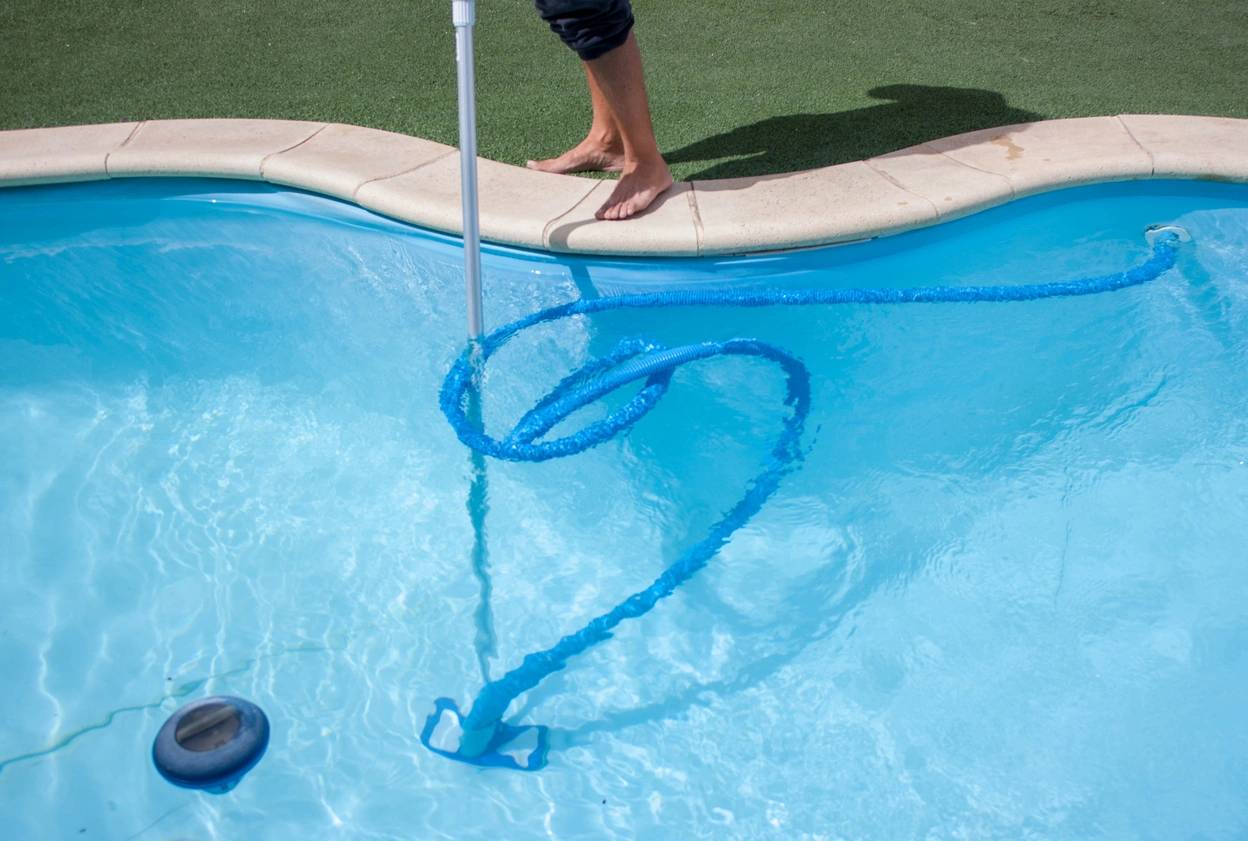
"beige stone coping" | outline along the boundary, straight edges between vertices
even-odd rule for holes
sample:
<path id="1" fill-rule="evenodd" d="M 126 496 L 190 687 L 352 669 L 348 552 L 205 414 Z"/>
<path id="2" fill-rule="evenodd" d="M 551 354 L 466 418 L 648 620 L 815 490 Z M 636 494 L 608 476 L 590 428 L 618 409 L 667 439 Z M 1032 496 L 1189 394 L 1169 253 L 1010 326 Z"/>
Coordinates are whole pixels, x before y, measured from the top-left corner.
<path id="1" fill-rule="evenodd" d="M 858 162 L 772 176 L 679 183 L 644 216 L 624 222 L 598 222 L 592 214 L 613 188 L 610 181 L 547 174 L 482 159 L 479 163 L 482 235 L 488 241 L 556 251 L 619 255 L 685 255 L 739 253 L 859 240 L 955 218 L 1025 195 L 1077 184 L 1157 177 L 1181 177 L 1248 181 L 1248 120 L 1196 116 L 1122 115 L 1036 122 L 961 134 Z M 255 179 L 327 194 L 404 221 L 452 233 L 460 233 L 458 157 L 455 148 L 400 134 L 347 125 L 277 120 L 206 119 L 153 121 L 0 132 L 0 187 L 130 176 L 195 176 Z"/>

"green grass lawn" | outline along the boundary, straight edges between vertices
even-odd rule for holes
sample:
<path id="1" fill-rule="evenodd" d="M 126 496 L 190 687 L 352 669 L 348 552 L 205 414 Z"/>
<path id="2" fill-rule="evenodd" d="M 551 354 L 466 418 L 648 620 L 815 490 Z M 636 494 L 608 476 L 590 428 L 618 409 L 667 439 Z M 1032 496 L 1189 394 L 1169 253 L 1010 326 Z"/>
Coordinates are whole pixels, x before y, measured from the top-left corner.
<path id="1" fill-rule="evenodd" d="M 896 0 L 866 4 L 840 0 L 634 0 L 659 141 L 678 178 L 731 176 L 791 170 L 852 160 L 952 133 L 1031 119 L 1128 112 L 1192 113 L 1248 117 L 1248 23 L 1243 0 L 1045 0 L 1010 4 L 994 0 Z M 0 129 L 125 120 L 210 116 L 296 118 L 362 124 L 455 143 L 456 132 L 453 34 L 446 0 L 339 2 L 315 0 L 3 0 L 0 4 Z M 478 10 L 479 135 L 482 155 L 512 163 L 555 154 L 580 138 L 589 114 L 578 62 L 547 30 L 526 0 L 482 0 Z"/>

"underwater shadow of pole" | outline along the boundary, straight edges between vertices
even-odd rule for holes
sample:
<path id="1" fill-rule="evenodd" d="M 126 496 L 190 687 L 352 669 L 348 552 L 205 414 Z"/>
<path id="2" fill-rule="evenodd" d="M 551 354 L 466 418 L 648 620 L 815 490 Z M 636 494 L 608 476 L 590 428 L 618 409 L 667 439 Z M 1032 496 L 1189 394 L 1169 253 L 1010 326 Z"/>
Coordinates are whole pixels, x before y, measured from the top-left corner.
<path id="1" fill-rule="evenodd" d="M 479 602 L 474 616 L 476 627 L 474 646 L 483 680 L 489 682 L 489 659 L 496 655 L 497 644 L 492 611 L 492 580 L 490 576 L 486 523 L 489 511 L 487 470 L 484 455 L 476 450 L 470 450 L 471 483 L 467 500 L 467 507 L 473 532 L 473 543 L 471 553 L 471 564 L 473 573 L 479 584 Z M 469 391 L 468 416 L 473 423 L 482 424 L 482 410 L 480 390 L 475 387 Z"/>
<path id="2" fill-rule="evenodd" d="M 894 84 L 870 89 L 867 95 L 883 101 L 879 104 L 841 112 L 796 114 L 771 117 L 699 140 L 663 154 L 670 165 L 717 161 L 687 176 L 683 180 L 704 180 L 769 175 L 817 168 L 866 159 L 928 141 L 977 130 L 1044 119 L 1042 114 L 1011 106 L 1002 94 L 984 89 L 905 84 Z"/>

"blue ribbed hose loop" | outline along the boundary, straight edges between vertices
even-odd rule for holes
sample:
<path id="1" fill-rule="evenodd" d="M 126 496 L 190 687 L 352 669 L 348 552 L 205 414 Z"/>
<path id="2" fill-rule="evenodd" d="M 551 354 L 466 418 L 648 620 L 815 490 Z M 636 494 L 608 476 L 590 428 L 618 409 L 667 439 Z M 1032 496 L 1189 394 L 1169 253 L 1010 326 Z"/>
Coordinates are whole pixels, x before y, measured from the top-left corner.
<path id="1" fill-rule="evenodd" d="M 747 307 L 864 304 L 1013 302 L 1098 294 L 1144 284 L 1167 272 L 1176 261 L 1180 236 L 1168 230 L 1156 234 L 1150 258 L 1123 272 L 1077 280 L 1029 285 L 787 290 L 783 289 L 678 291 L 579 300 L 544 309 L 492 331 L 460 356 L 446 376 L 440 392 L 440 407 L 461 441 L 477 452 L 501 460 L 535 462 L 576 454 L 613 438 L 645 416 L 665 393 L 675 369 L 687 363 L 727 355 L 755 356 L 777 363 L 787 376 L 786 404 L 792 409 L 763 469 L 749 485 L 745 494 L 708 532 L 645 587 L 547 649 L 527 654 L 517 667 L 485 685 L 460 723 L 463 736 L 458 749 L 438 749 L 429 744 L 437 716 L 455 704 L 441 698 L 422 735 L 423 742 L 440 754 L 476 764 L 520 767 L 496 751 L 521 729 L 501 722 L 512 701 L 566 665 L 571 658 L 606 640 L 619 623 L 642 616 L 700 570 L 742 525 L 757 513 L 801 457 L 800 441 L 810 405 L 810 375 L 803 364 L 783 349 L 756 339 L 738 338 L 667 348 L 642 339 L 624 339 L 608 355 L 591 361 L 561 381 L 527 413 L 502 440 L 489 436 L 467 411 L 477 372 L 510 338 L 530 327 L 574 316 L 618 310 L 684 307 Z M 645 383 L 633 398 L 604 418 L 563 437 L 544 442 L 540 438 L 575 411 L 628 384 L 641 380 Z M 536 762 L 523 767 L 531 771 L 546 761 L 544 748 Z"/>

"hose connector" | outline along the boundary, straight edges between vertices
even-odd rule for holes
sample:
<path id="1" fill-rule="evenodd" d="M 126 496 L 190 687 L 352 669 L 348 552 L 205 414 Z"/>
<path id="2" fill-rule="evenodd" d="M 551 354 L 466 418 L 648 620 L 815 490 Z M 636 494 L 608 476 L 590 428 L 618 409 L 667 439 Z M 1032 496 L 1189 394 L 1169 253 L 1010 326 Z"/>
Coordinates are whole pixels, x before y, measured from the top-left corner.
<path id="1" fill-rule="evenodd" d="M 1159 224 L 1149 226 L 1145 232 L 1145 237 L 1150 246 L 1155 245 L 1159 239 L 1167 238 L 1176 240 L 1182 243 L 1190 242 L 1192 238 L 1190 232 L 1182 226 L 1171 224 Z"/>
<path id="2" fill-rule="evenodd" d="M 452 0 L 452 18 L 453 26 L 457 28 L 466 27 L 471 27 L 475 25 L 475 0 Z"/>

